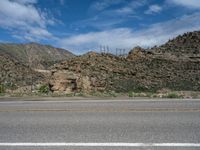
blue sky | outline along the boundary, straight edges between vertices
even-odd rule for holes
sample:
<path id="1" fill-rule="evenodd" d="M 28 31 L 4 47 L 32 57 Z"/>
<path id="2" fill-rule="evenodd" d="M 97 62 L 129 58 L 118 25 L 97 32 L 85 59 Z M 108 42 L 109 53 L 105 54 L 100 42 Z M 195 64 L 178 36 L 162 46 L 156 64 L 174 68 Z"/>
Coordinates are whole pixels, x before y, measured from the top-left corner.
<path id="1" fill-rule="evenodd" d="M 113 50 L 116 48 L 122 48 L 129 49 L 136 46 L 149 47 L 162 44 L 174 37 L 185 32 L 200 30 L 200 0 L 0 0 L 0 42 L 12 42 L 17 43 L 38 42 L 44 44 L 49 44 L 58 47 L 64 48 L 69 50 L 76 54 L 81 54 L 91 50 L 98 50 L 100 45 L 108 45 Z"/>

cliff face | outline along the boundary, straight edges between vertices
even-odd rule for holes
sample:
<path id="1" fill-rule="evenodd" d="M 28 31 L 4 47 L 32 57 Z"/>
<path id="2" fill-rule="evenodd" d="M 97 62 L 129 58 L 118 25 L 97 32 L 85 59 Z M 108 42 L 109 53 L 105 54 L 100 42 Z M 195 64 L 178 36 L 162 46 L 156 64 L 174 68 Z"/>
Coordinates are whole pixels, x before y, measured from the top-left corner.
<path id="1" fill-rule="evenodd" d="M 138 47 L 130 51 L 130 52 L 127 58 L 122 58 L 109 54 L 100 54 L 92 52 L 87 54 L 58 64 L 53 67 L 53 72 L 51 80 L 52 87 L 54 87 L 55 79 L 55 75 L 58 76 L 60 72 L 65 72 L 64 78 L 60 78 L 57 82 L 63 83 L 62 92 L 85 91 L 90 92 L 94 90 L 97 91 L 114 90 L 120 92 L 134 90 L 157 90 L 163 88 L 168 88 L 176 90 L 200 90 L 200 61 L 199 56 L 200 48 L 200 35 L 199 37 L 200 32 L 194 32 L 185 34 L 174 39 L 159 47 L 153 48 L 148 51 Z M 71 82 L 67 77 L 69 72 L 74 74 L 75 79 Z M 87 89 L 85 85 L 79 80 L 84 78 L 85 80 L 87 77 Z M 69 89 L 68 87 L 74 87 L 74 85 L 80 85 L 73 88 Z M 55 91 L 60 92 L 59 87 Z M 55 90 L 52 88 L 53 92 Z"/>
<path id="2" fill-rule="evenodd" d="M 52 47 L 52 46 L 45 45 L 41 45 L 36 43 L 31 43 L 27 44 L 0 44 L 0 55 L 5 54 L 9 55 L 10 57 L 15 59 L 23 64 L 24 64 L 34 69 L 46 69 L 50 66 L 58 62 L 72 58 L 74 55 L 70 52 L 66 50 Z"/>

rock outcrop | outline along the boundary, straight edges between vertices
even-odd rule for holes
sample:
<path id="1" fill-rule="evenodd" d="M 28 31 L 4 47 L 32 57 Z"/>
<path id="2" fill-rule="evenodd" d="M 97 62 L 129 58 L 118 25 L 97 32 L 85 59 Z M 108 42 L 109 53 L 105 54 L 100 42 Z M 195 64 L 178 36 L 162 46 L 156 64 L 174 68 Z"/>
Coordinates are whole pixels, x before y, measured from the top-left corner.
<path id="1" fill-rule="evenodd" d="M 75 92 L 82 92 L 86 93 L 91 92 L 91 81 L 90 81 L 88 76 L 83 76 L 80 74 L 69 71 L 64 70 L 58 71 L 53 71 L 52 69 L 52 76 L 49 83 L 50 85 L 50 89 L 56 93 L 62 93 L 69 94 Z"/>
<path id="2" fill-rule="evenodd" d="M 147 57 L 148 54 L 146 50 L 140 47 L 136 47 L 132 49 L 128 54 L 127 59 L 133 60 L 140 59 Z"/>

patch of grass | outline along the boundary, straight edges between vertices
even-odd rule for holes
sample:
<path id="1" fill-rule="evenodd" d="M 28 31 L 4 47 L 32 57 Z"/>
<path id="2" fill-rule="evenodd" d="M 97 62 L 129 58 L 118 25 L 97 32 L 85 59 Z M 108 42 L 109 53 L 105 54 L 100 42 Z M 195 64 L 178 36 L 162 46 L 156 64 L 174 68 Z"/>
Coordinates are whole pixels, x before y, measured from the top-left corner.
<path id="1" fill-rule="evenodd" d="M 192 93 L 191 96 L 194 100 L 195 99 L 199 98 L 199 94 L 197 93 Z"/>
<path id="2" fill-rule="evenodd" d="M 149 97 L 150 98 L 154 96 L 155 94 L 151 92 L 135 92 L 129 91 L 128 96 L 131 97 Z"/>
<path id="3" fill-rule="evenodd" d="M 58 93 L 51 93 L 50 96 L 55 97 L 62 97 L 66 96 L 66 94 Z"/>
<path id="4" fill-rule="evenodd" d="M 129 97 L 133 97 L 134 96 L 132 91 L 129 91 L 128 95 Z"/>
<path id="5" fill-rule="evenodd" d="M 146 93 L 148 98 L 149 96 L 151 98 L 152 96 L 153 98 L 155 94 L 150 92 Z"/>
<path id="6" fill-rule="evenodd" d="M 22 93 L 13 93 L 9 96 L 14 97 L 23 97 L 25 95 Z"/>
<path id="7" fill-rule="evenodd" d="M 175 92 L 172 92 L 167 94 L 163 97 L 166 98 L 183 98 Z"/>
<path id="8" fill-rule="evenodd" d="M 38 90 L 39 93 L 48 94 L 49 92 L 49 86 L 47 85 L 41 85 Z"/>
<path id="9" fill-rule="evenodd" d="M 2 84 L 0 84 L 0 93 L 5 93 L 5 86 Z"/>
<path id="10" fill-rule="evenodd" d="M 5 96 L 5 93 L 0 93 L 0 96 Z"/>
<path id="11" fill-rule="evenodd" d="M 113 97 L 117 97 L 118 95 L 119 94 L 114 91 L 110 91 L 108 92 L 109 96 Z"/>
<path id="12" fill-rule="evenodd" d="M 112 90 L 108 91 L 101 92 L 97 91 L 93 91 L 89 94 L 92 96 L 99 97 L 115 97 L 119 96 L 119 93 L 116 92 Z"/>
<path id="13" fill-rule="evenodd" d="M 11 82 L 6 82 L 5 84 L 4 82 L 4 86 L 6 89 L 10 89 L 13 90 L 17 88 L 17 85 Z"/>
<path id="14" fill-rule="evenodd" d="M 74 93 L 69 93 L 64 95 L 67 97 L 73 97 L 74 95 Z"/>
<path id="15" fill-rule="evenodd" d="M 87 96 L 86 95 L 84 92 L 78 92 L 80 93 L 75 93 L 74 96 L 83 97 Z"/>

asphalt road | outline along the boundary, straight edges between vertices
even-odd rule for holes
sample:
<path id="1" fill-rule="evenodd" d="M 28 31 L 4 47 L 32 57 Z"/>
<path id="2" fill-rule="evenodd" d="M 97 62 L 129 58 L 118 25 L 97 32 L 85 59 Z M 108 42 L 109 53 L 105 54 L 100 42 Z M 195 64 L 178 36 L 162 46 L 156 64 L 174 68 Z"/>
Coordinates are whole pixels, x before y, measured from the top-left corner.
<path id="1" fill-rule="evenodd" d="M 143 101 L 139 101 L 119 100 L 115 101 L 109 100 L 99 100 L 97 101 L 8 101 L 0 102 L 0 150 L 23 150 L 28 149 L 35 150 L 48 149 L 52 150 L 56 149 L 75 150 L 125 150 L 152 150 L 156 149 L 161 150 L 200 150 L 200 100 L 187 100 Z M 160 146 L 155 144 L 161 144 Z"/>

